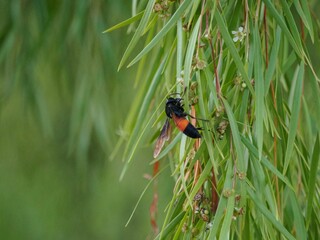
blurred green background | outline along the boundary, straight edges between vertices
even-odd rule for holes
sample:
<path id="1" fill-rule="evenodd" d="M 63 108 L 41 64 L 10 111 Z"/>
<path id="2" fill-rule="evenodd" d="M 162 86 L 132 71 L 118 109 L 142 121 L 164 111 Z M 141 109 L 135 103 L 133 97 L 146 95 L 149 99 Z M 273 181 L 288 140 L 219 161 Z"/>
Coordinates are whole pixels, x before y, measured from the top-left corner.
<path id="1" fill-rule="evenodd" d="M 126 223 L 140 195 L 148 181 L 143 178 L 143 173 L 151 173 L 150 158 L 142 156 L 153 156 L 148 148 L 143 148 L 121 183 L 119 178 L 123 165 L 120 153 L 111 161 L 110 156 L 119 137 L 117 133 L 123 134 L 121 128 L 135 93 L 133 85 L 135 69 L 124 69 L 117 73 L 117 67 L 131 36 L 123 29 L 107 34 L 101 34 L 104 30 L 131 16 L 131 1 L 87 0 L 70 1 L 58 0 L 0 0 L 0 65 L 1 77 L 0 153 L 0 239 L 145 239 L 151 232 L 149 221 L 149 208 L 152 198 L 152 188 L 144 196 L 130 224 L 125 228 Z M 169 198 L 173 183 L 160 185 L 160 192 L 168 192 L 160 197 L 160 211 L 165 210 L 163 205 Z M 158 180 L 164 182 L 169 173 L 167 172 Z"/>

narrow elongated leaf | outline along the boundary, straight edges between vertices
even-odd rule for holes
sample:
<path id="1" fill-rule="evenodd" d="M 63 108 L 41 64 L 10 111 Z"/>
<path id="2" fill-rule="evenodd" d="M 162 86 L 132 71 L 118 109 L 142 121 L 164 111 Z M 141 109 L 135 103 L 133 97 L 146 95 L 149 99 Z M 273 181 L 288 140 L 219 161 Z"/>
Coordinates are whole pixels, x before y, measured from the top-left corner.
<path id="1" fill-rule="evenodd" d="M 195 48 L 200 25 L 200 17 L 199 17 L 192 33 L 189 41 L 186 53 L 184 67 L 184 84 L 185 86 L 189 86 L 190 77 L 191 73 L 191 68 L 192 62 L 194 58 L 193 57 Z M 185 101 L 185 105 L 187 106 L 189 105 L 188 100 L 188 98 L 186 98 Z M 189 92 L 189 88 L 187 88 L 186 90 L 186 94 L 188 97 Z"/>
<path id="2" fill-rule="evenodd" d="M 241 141 L 240 135 L 237 124 L 230 106 L 226 100 L 222 98 L 224 105 L 227 114 L 231 129 L 233 142 L 236 150 L 237 156 L 237 162 L 236 160 L 237 165 L 237 169 L 241 175 L 245 176 L 246 174 L 246 166 L 243 147 Z M 240 202 L 240 207 L 243 207 L 246 201 L 246 186 L 244 183 L 244 181 L 240 180 L 240 193 L 241 197 Z"/>
<path id="3" fill-rule="evenodd" d="M 276 9 L 274 4 L 269 0 L 263 0 L 263 1 L 269 10 L 272 15 L 275 19 L 277 23 L 282 29 L 288 40 L 295 51 L 300 58 L 303 58 L 302 48 L 301 44 L 297 44 L 295 40 L 292 36 L 282 16 Z"/>
<path id="4" fill-rule="evenodd" d="M 249 188 L 247 188 L 248 195 L 249 195 L 251 200 L 253 201 L 255 205 L 266 218 L 273 224 L 276 229 L 287 238 L 291 240 L 295 240 L 295 239 L 283 225 L 278 221 L 277 220 L 267 208 L 259 199 L 253 191 Z"/>
<path id="5" fill-rule="evenodd" d="M 289 187 L 292 189 L 293 189 L 293 187 L 285 176 L 272 165 L 269 160 L 262 156 L 261 161 L 263 165 L 267 168 L 281 180 Z M 258 151 L 253 144 L 251 144 L 249 140 L 247 138 L 243 137 L 241 137 L 242 142 L 245 144 L 249 151 L 254 156 L 258 159 Z"/>
<path id="6" fill-rule="evenodd" d="M 119 23 L 112 27 L 107 29 L 108 30 L 103 31 L 103 33 L 107 33 L 115 30 L 126 26 L 140 19 L 143 15 L 145 11 L 141 11 L 141 12 L 134 16 L 120 23 Z"/>
<path id="7" fill-rule="evenodd" d="M 179 218 L 180 220 L 185 217 L 181 216 L 180 213 L 186 214 L 184 213 L 186 212 L 182 211 L 183 205 L 185 199 L 183 195 L 183 197 L 178 197 L 177 195 L 179 194 L 175 193 L 175 194 L 169 204 L 169 205 L 165 219 L 161 230 L 157 237 L 157 238 L 161 239 L 165 238 L 166 235 L 170 233 L 170 231 L 166 231 L 165 229 L 170 226 L 171 227 L 173 227 L 179 224 L 179 223 L 174 220 L 178 217 L 175 216 L 180 216 Z M 174 212 L 173 207 L 177 207 Z M 169 223 L 168 223 L 170 220 L 171 218 L 171 222 Z M 178 202 L 176 201 L 179 200 Z"/>
<path id="8" fill-rule="evenodd" d="M 252 95 L 254 95 L 254 91 L 247 74 L 238 52 L 231 37 L 228 29 L 219 11 L 216 11 L 215 14 L 215 18 L 219 27 L 219 29 L 231 54 L 236 65 L 238 69 L 241 74 L 242 78 L 245 80 L 246 84 L 250 91 Z"/>
<path id="9" fill-rule="evenodd" d="M 163 69 L 166 60 L 166 56 L 162 62 L 154 76 L 147 93 L 141 106 L 135 127 L 131 135 L 125 151 L 125 157 L 127 161 L 120 176 L 120 180 L 122 179 L 127 169 L 128 165 L 131 161 L 137 147 L 144 131 L 140 132 L 140 129 L 145 119 L 146 114 L 152 98 L 161 78 L 161 73 Z M 149 119 L 149 124 L 151 121 L 151 119 Z"/>
<path id="10" fill-rule="evenodd" d="M 160 31 L 144 49 L 129 63 L 128 67 L 132 66 L 134 64 L 138 61 L 154 47 L 170 30 L 174 27 L 178 20 L 182 16 L 184 12 L 187 8 L 191 2 L 193 0 L 185 0 L 179 7 L 177 10 L 167 23 Z"/>
<path id="11" fill-rule="evenodd" d="M 212 165 L 217 175 L 218 171 L 218 166 L 216 161 L 214 157 L 214 150 L 213 148 L 211 136 L 209 134 L 208 128 L 205 124 L 204 127 L 204 137 L 207 148 Z M 205 117 L 208 116 L 207 113 L 207 109 L 205 106 L 204 98 L 204 94 L 201 83 L 200 74 L 198 71 L 196 74 L 198 85 L 199 83 L 199 106 L 201 114 Z"/>
<path id="12" fill-rule="evenodd" d="M 265 76 L 265 96 L 268 94 L 271 81 L 274 76 L 273 75 L 274 73 L 279 60 L 278 59 L 278 54 L 280 46 L 281 40 L 281 29 L 279 26 L 276 30 L 276 33 L 272 47 L 270 56 L 268 68 L 267 68 Z"/>
<path id="13" fill-rule="evenodd" d="M 261 159 L 263 143 L 263 119 L 265 111 L 264 96 L 264 82 L 263 75 L 262 70 L 263 72 L 264 67 L 262 64 L 261 53 L 261 49 L 258 25 L 256 24 L 254 28 L 254 32 L 253 33 L 254 37 L 255 51 L 255 57 L 254 70 L 255 76 L 256 108 L 255 106 L 256 123 L 255 136 L 257 140 L 258 149 L 259 155 L 259 160 Z"/>
<path id="14" fill-rule="evenodd" d="M 222 99 L 224 104 L 230 125 L 232 136 L 236 150 L 237 154 L 238 162 L 237 160 L 239 172 L 240 171 L 241 171 L 245 172 L 245 168 L 244 155 L 243 149 L 239 132 L 238 127 L 231 108 L 228 102 L 224 99 Z"/>
<path id="15" fill-rule="evenodd" d="M 294 145 L 294 141 L 296 136 L 299 118 L 300 107 L 301 103 L 302 91 L 302 86 L 304 75 L 304 65 L 305 64 L 301 63 L 298 70 L 299 71 L 297 77 L 293 100 L 290 123 L 289 128 L 288 141 L 285 156 L 283 173 L 285 174 L 287 170 L 289 164 L 293 149 Z"/>
<path id="16" fill-rule="evenodd" d="M 118 72 L 123 65 L 128 58 L 134 48 L 139 41 L 141 36 L 144 31 L 145 27 L 147 26 L 151 15 L 155 0 L 149 0 L 144 13 L 140 23 L 131 40 L 121 60 L 119 65 L 118 70 Z"/>
<path id="17" fill-rule="evenodd" d="M 190 194 L 190 198 L 193 199 L 196 194 L 197 194 L 204 183 L 208 178 L 209 174 L 211 173 L 212 167 L 212 163 L 209 161 L 208 161 L 203 171 L 196 184 L 192 190 L 192 192 Z"/>
<path id="18" fill-rule="evenodd" d="M 191 8 L 188 24 L 188 26 L 190 26 L 192 21 L 193 21 L 194 17 L 195 14 L 198 9 L 200 2 L 200 0 L 195 0 L 194 2 L 193 0 L 192 10 Z"/>
<path id="19" fill-rule="evenodd" d="M 304 221 L 302 212 L 300 207 L 299 206 L 296 195 L 295 194 L 293 191 L 289 191 L 289 197 L 291 201 L 292 210 L 294 218 L 294 223 L 295 227 L 297 234 L 296 232 L 297 239 L 307 239 L 307 233 Z"/>
<path id="20" fill-rule="evenodd" d="M 310 13 L 308 8 L 308 4 L 306 0 L 300 0 L 302 1 L 296 0 L 293 1 L 297 11 L 300 16 L 302 21 L 308 30 L 311 38 L 311 41 L 314 42 L 314 33 L 312 21 Z M 301 6 L 300 4 L 301 2 Z"/>
<path id="21" fill-rule="evenodd" d="M 288 27 L 291 33 L 296 45 L 297 45 L 298 49 L 302 49 L 301 37 L 300 36 L 297 25 L 296 24 L 293 16 L 291 12 L 287 1 L 285 0 L 281 0 L 282 8 L 284 12 L 284 15 L 288 22 Z"/>
<path id="22" fill-rule="evenodd" d="M 180 81 L 181 77 L 183 60 L 184 58 L 183 51 L 184 43 L 183 30 L 182 21 L 180 18 L 177 22 L 177 46 L 176 51 L 177 51 L 176 70 L 176 80 L 177 82 Z M 181 93 L 181 84 L 177 84 L 177 93 Z"/>
<path id="23" fill-rule="evenodd" d="M 307 208 L 306 219 L 308 229 L 311 220 L 311 216 L 314 198 L 316 193 L 317 171 L 318 173 L 319 168 L 320 154 L 320 138 L 318 133 L 315 143 L 311 160 L 310 171 L 308 182 L 308 186 L 307 203 Z"/>
<path id="24" fill-rule="evenodd" d="M 245 123 L 245 117 L 247 112 L 249 96 L 249 90 L 247 89 L 245 89 L 244 93 L 243 93 L 241 105 L 240 109 L 239 118 L 240 122 Z M 242 126 L 240 126 L 240 131 L 245 127 L 244 125 Z"/>
<path id="25" fill-rule="evenodd" d="M 220 198 L 219 203 L 213 222 L 213 226 L 210 232 L 209 239 L 217 239 L 217 235 L 219 230 L 221 220 L 223 219 L 228 202 L 228 198 L 227 197 L 224 197 Z M 224 185 L 224 190 L 227 191 L 232 191 L 232 166 L 233 168 L 231 161 L 228 162 L 228 163 L 226 175 Z M 222 233 L 220 234 L 226 237 L 229 231 L 228 224 L 229 226 L 229 219 L 225 219 L 226 223 L 224 224 L 224 228 Z M 230 208 L 231 208 L 233 204 L 230 200 L 229 207 Z M 232 194 L 231 198 L 234 198 L 234 194 Z M 224 238 L 227 239 L 229 238 Z"/>
<path id="26" fill-rule="evenodd" d="M 221 228 L 221 232 L 219 238 L 220 239 L 229 239 L 230 237 L 230 226 L 233 219 L 234 205 L 235 200 L 234 195 L 232 195 L 228 198 L 225 215 L 225 219 L 223 223 Z"/>
<path id="27" fill-rule="evenodd" d="M 166 225 L 166 228 L 162 229 L 164 230 L 160 232 L 155 239 L 155 240 L 160 239 L 164 239 L 169 233 L 173 231 L 173 230 L 179 223 L 183 218 L 185 214 L 185 212 L 182 212 L 178 214 L 171 222 Z"/>

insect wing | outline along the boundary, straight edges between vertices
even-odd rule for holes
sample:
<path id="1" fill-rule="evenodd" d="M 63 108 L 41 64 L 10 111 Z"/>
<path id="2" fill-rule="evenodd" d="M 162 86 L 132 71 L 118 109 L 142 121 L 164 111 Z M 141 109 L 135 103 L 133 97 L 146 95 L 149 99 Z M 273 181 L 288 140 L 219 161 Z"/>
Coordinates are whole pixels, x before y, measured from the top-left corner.
<path id="1" fill-rule="evenodd" d="M 156 158 L 159 154 L 161 151 L 163 147 L 165 142 L 168 141 L 170 137 L 171 127 L 170 122 L 169 124 L 169 119 L 167 119 L 161 131 L 160 135 L 157 140 L 156 143 L 154 152 L 153 157 Z"/>

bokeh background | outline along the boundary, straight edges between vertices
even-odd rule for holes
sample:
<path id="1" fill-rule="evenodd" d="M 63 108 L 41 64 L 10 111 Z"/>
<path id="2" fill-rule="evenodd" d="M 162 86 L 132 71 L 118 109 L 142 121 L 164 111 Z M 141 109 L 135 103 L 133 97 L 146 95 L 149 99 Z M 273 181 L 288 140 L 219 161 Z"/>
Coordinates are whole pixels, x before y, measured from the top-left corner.
<path id="1" fill-rule="evenodd" d="M 131 37 L 124 28 L 108 34 L 101 34 L 104 30 L 131 16 L 131 1 L 93 0 L 66 1 L 62 0 L 0 0 L 0 144 L 0 239 L 146 239 L 151 233 L 149 218 L 149 207 L 152 200 L 152 188 L 147 191 L 139 205 L 129 225 L 125 227 L 126 222 L 148 181 L 142 176 L 146 173 L 151 173 L 152 168 L 149 164 L 152 155 L 149 148 L 142 148 L 123 180 L 119 182 L 119 177 L 124 164 L 121 158 L 121 145 L 119 153 L 110 158 L 120 134 L 124 134 L 121 127 L 125 120 L 126 114 L 135 95 L 133 84 L 136 68 L 124 69 L 117 73 L 118 64 Z M 169 173 L 165 172 L 160 179 L 160 211 L 164 211 L 164 204 L 169 199 L 173 183 L 168 179 Z"/>

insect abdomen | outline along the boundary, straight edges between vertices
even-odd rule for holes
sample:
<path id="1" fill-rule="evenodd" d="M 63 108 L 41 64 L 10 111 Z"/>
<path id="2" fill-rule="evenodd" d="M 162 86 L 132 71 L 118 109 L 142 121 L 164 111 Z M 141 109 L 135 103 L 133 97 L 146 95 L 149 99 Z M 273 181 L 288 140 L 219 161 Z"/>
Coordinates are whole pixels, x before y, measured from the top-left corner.
<path id="1" fill-rule="evenodd" d="M 183 133 L 189 137 L 194 138 L 201 138 L 201 136 L 196 128 L 189 122 L 185 129 L 184 129 Z"/>
<path id="2" fill-rule="evenodd" d="M 188 120 L 184 118 L 180 118 L 173 114 L 173 119 L 175 124 L 179 130 L 189 137 L 194 138 L 201 138 L 201 136 L 198 131 Z"/>

